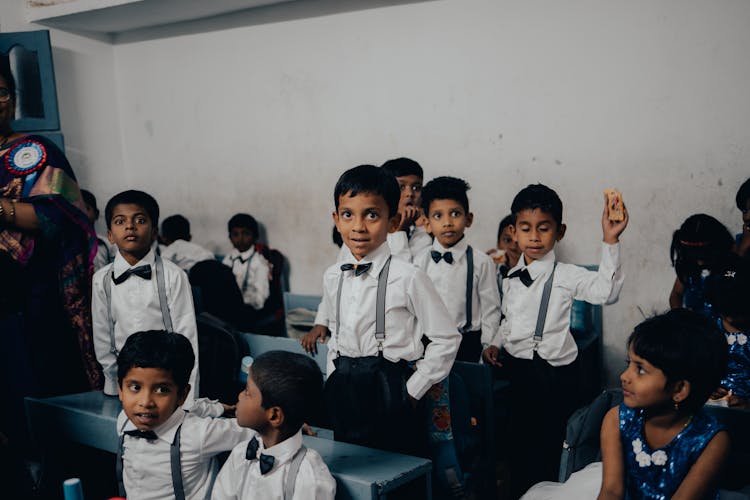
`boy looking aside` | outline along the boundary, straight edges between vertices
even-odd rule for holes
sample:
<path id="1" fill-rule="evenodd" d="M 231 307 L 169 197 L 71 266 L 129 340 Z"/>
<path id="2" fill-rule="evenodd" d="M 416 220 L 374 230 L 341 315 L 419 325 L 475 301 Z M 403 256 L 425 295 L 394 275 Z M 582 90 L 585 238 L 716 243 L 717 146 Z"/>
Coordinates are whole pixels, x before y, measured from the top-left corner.
<path id="1" fill-rule="evenodd" d="M 93 279 L 92 313 L 94 342 L 97 359 L 101 363 L 105 376 L 104 393 L 110 395 L 117 395 L 117 354 L 129 336 L 135 332 L 149 330 L 162 330 L 180 333 L 186 337 L 192 345 L 196 360 L 190 378 L 191 391 L 187 398 L 189 407 L 198 391 L 197 328 L 191 290 L 187 275 L 178 266 L 156 254 L 152 248 L 157 236 L 159 208 L 155 199 L 143 191 L 128 190 L 115 195 L 106 205 L 105 216 L 110 243 L 117 246 L 118 251 L 113 262 L 95 273 Z"/>
<path id="2" fill-rule="evenodd" d="M 249 370 L 246 388 L 240 393 L 236 411 L 237 421 L 240 426 L 252 429 L 253 438 L 236 446 L 218 476 L 211 498 L 215 500 L 331 500 L 335 497 L 336 483 L 319 454 L 303 445 L 302 430 L 303 423 L 312 417 L 322 398 L 323 377 L 316 363 L 304 355 L 281 351 L 269 351 L 256 358 Z"/>
<path id="3" fill-rule="evenodd" d="M 386 235 L 398 225 L 399 188 L 394 178 L 376 166 L 362 165 L 346 171 L 339 179 L 334 190 L 335 211 L 333 218 L 347 249 L 345 258 L 325 271 L 323 282 L 325 308 L 330 312 L 327 326 L 333 334 L 328 346 L 328 378 L 325 390 L 327 407 L 332 420 L 335 439 L 398 452 L 419 453 L 423 451 L 426 428 L 416 409 L 416 403 L 431 386 L 447 377 L 455 357 L 461 337 L 428 276 L 404 260 L 392 258 Z M 425 349 L 421 341 L 423 333 L 432 341 Z"/>
<path id="4" fill-rule="evenodd" d="M 576 372 L 577 347 L 570 331 L 570 312 L 573 300 L 583 300 L 593 304 L 611 303 L 617 300 L 623 281 L 620 265 L 619 237 L 627 225 L 628 217 L 626 209 L 624 220 L 617 222 L 609 220 L 606 204 L 602 218 L 603 239 L 601 260 L 598 271 L 590 271 L 581 267 L 556 261 L 554 247 L 564 236 L 566 227 L 562 222 L 562 202 L 553 190 L 541 183 L 523 188 L 513 200 L 511 210 L 516 219 L 512 230 L 522 254 L 517 265 L 512 268 L 503 282 L 503 320 L 497 335 L 490 341 L 483 354 L 484 361 L 497 366 L 502 363 L 507 368 L 510 381 L 510 422 L 512 447 L 517 453 L 511 465 L 512 488 L 517 497 L 537 481 L 554 479 L 559 465 L 559 454 L 567 420 L 576 406 Z M 503 347 L 503 357 L 498 357 Z"/>
<path id="5" fill-rule="evenodd" d="M 200 399 L 189 413 L 180 409 L 190 390 L 188 379 L 196 359 L 190 342 L 180 334 L 161 331 L 136 332 L 128 338 L 118 357 L 118 390 L 123 409 L 118 418 L 117 428 L 120 439 L 117 461 L 117 473 L 121 496 L 150 500 L 193 499 L 197 500 L 207 498 L 218 469 L 217 454 L 230 450 L 239 443 L 253 436 L 252 431 L 240 427 L 235 419 L 211 418 L 221 416 L 230 407 Z"/>

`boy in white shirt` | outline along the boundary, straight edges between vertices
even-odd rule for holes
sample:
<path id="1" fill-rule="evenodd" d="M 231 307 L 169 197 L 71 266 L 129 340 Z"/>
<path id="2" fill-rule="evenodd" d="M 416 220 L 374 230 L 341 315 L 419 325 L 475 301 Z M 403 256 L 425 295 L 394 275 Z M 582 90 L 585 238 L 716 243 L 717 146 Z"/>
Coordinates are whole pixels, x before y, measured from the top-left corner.
<path id="1" fill-rule="evenodd" d="M 120 439 L 116 467 L 120 496 L 142 500 L 207 499 L 218 471 L 217 454 L 230 450 L 239 443 L 253 436 L 253 431 L 239 426 L 235 419 L 214 418 L 233 408 L 203 399 L 196 402 L 189 412 L 181 408 L 190 389 L 188 381 L 195 359 L 191 344 L 184 336 L 160 331 L 136 332 L 128 338 L 118 357 L 118 389 L 123 408 L 118 418 L 117 428 Z"/>
<path id="2" fill-rule="evenodd" d="M 530 485 L 543 480 L 555 480 L 559 465 L 560 447 L 564 437 L 566 422 L 576 405 L 577 346 L 570 330 L 570 311 L 574 300 L 583 300 L 593 304 L 613 303 L 617 300 L 623 281 L 620 263 L 619 237 L 628 224 L 627 210 L 622 221 L 610 221 L 606 201 L 602 219 L 603 241 L 601 260 L 598 271 L 590 271 L 581 267 L 556 261 L 554 245 L 564 237 L 566 226 L 562 222 L 562 203 L 556 192 L 540 183 L 523 188 L 513 200 L 511 210 L 516 219 L 512 231 L 523 255 L 502 282 L 503 294 L 502 311 L 505 317 L 495 338 L 483 334 L 482 342 L 487 346 L 483 353 L 483 361 L 498 366 L 505 365 L 510 379 L 511 448 L 513 455 L 510 474 L 515 496 L 520 496 Z"/>
<path id="3" fill-rule="evenodd" d="M 236 409 L 237 423 L 252 430 L 252 439 L 235 447 L 220 472 L 215 484 L 211 498 L 215 500 L 331 500 L 335 497 L 336 483 L 319 454 L 303 445 L 302 424 L 312 417 L 322 398 L 323 376 L 316 363 L 306 356 L 283 351 L 271 351 L 258 356 L 250 367 L 246 387 L 240 394 Z"/>
<path id="4" fill-rule="evenodd" d="M 190 223 L 184 216 L 177 214 L 164 219 L 161 226 L 161 233 L 159 238 L 162 245 L 160 249 L 162 257 L 175 263 L 182 269 L 187 272 L 198 262 L 206 260 L 214 260 L 214 254 L 201 246 L 191 241 L 190 227 Z"/>
<path id="5" fill-rule="evenodd" d="M 403 260 L 392 258 L 386 238 L 389 231 L 395 229 L 399 221 L 398 207 L 399 189 L 396 180 L 377 166 L 363 165 L 346 171 L 339 179 L 334 190 L 335 211 L 332 216 L 349 252 L 343 262 L 332 266 L 323 274 L 324 304 L 329 314 L 328 327 L 333 334 L 328 346 L 326 405 L 332 420 L 335 439 L 403 453 L 423 453 L 426 434 L 425 418 L 416 410 L 417 402 L 431 386 L 448 376 L 461 338 L 434 286 L 425 273 Z M 432 342 L 424 349 L 421 339 L 425 334 Z"/>
<path id="6" fill-rule="evenodd" d="M 186 273 L 172 262 L 161 258 L 151 247 L 157 236 L 159 208 L 155 199 L 143 191 L 129 190 L 116 195 L 106 204 L 105 211 L 109 242 L 117 246 L 118 250 L 113 263 L 102 268 L 93 275 L 92 310 L 94 345 L 97 359 L 102 366 L 105 380 L 104 393 L 110 395 L 117 395 L 117 353 L 130 335 L 138 331 L 159 330 L 181 333 L 191 342 L 196 360 L 190 379 L 191 390 L 187 401 L 192 402 L 198 392 L 198 351 L 197 328 L 190 284 Z"/>
<path id="7" fill-rule="evenodd" d="M 435 238 L 430 248 L 422 253 L 414 263 L 430 277 L 453 319 L 454 324 L 463 335 L 456 359 L 462 361 L 479 362 L 482 351 L 481 336 L 486 334 L 488 338 L 494 338 L 500 323 L 500 299 L 495 277 L 495 267 L 491 258 L 483 252 L 475 252 L 465 239 L 465 230 L 473 223 L 473 215 L 469 210 L 467 191 L 471 188 L 464 180 L 452 177 L 438 177 L 427 183 L 422 192 L 422 207 L 427 217 L 426 228 Z"/>

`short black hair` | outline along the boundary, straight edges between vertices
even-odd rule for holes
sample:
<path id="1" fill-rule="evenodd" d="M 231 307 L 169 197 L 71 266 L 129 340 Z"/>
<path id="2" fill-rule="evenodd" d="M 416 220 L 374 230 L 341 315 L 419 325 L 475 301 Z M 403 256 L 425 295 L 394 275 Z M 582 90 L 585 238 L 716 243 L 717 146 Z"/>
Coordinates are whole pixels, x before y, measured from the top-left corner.
<path id="1" fill-rule="evenodd" d="M 259 237 L 259 228 L 258 223 L 252 215 L 245 213 L 237 213 L 230 218 L 227 225 L 229 233 L 234 228 L 242 228 L 249 229 L 256 241 Z"/>
<path id="2" fill-rule="evenodd" d="M 126 204 L 131 204 L 139 206 L 144 210 L 151 220 L 153 226 L 158 228 L 159 214 L 159 206 L 156 200 L 149 194 L 139 190 L 127 190 L 114 195 L 107 203 L 105 209 L 105 220 L 107 229 L 111 229 L 111 221 L 114 210 L 116 206 Z"/>
<path id="3" fill-rule="evenodd" d="M 383 197 L 389 209 L 389 217 L 395 216 L 398 212 L 398 206 L 400 198 L 400 189 L 395 178 L 383 169 L 372 165 L 360 165 L 344 172 L 337 181 L 334 191 L 334 197 L 335 207 L 338 212 L 339 198 L 348 193 L 351 198 L 361 193 L 367 193 Z"/>
<path id="4" fill-rule="evenodd" d="M 453 200 L 461 204 L 467 214 L 469 213 L 469 203 L 467 193 L 471 186 L 465 181 L 458 178 L 446 176 L 441 176 L 431 180 L 423 187 L 421 201 L 422 207 L 424 214 L 429 215 L 430 204 L 435 200 Z"/>
<path id="5" fill-rule="evenodd" d="M 716 313 L 731 318 L 740 324 L 732 324 L 738 328 L 743 329 L 750 327 L 750 259 L 733 254 L 717 270 L 711 277 L 707 286 L 707 294 L 715 308 Z"/>
<path id="6" fill-rule="evenodd" d="M 95 195 L 89 191 L 81 188 L 81 193 L 83 200 L 85 204 L 92 208 L 98 217 L 99 211 L 97 205 L 97 201 Z"/>
<path id="7" fill-rule="evenodd" d="M 186 241 L 190 239 L 190 223 L 185 217 L 179 214 L 177 214 L 168 217 L 163 220 L 161 228 L 162 236 L 169 240 L 174 241 L 181 239 Z"/>
<path id="8" fill-rule="evenodd" d="M 750 197 L 750 178 L 748 178 L 740 187 L 736 195 L 736 204 L 738 209 L 742 211 L 747 210 L 747 202 Z"/>
<path id="9" fill-rule="evenodd" d="M 3 60 L 5 61 L 0 62 L 0 76 L 4 78 L 12 99 L 16 99 L 16 85 L 8 60 Z"/>
<path id="10" fill-rule="evenodd" d="M 673 309 L 666 313 L 648 319 L 637 326 L 629 337 L 627 346 L 632 347 L 633 352 L 664 372 L 668 386 L 680 380 L 687 380 L 690 384 L 690 394 L 679 406 L 681 412 L 692 413 L 700 409 L 711 394 L 719 385 L 721 379 L 726 372 L 728 352 L 725 338 L 714 321 L 698 313 L 685 309 Z"/>
<path id="11" fill-rule="evenodd" d="M 414 175 L 423 180 L 423 170 L 419 163 L 409 158 L 401 157 L 400 158 L 392 159 L 385 162 L 381 167 L 385 172 L 394 177 L 400 177 L 410 175 Z"/>
<path id="12" fill-rule="evenodd" d="M 132 368 L 156 368 L 165 370 L 170 372 L 179 390 L 183 392 L 189 383 L 189 379 L 195 363 L 195 355 L 192 345 L 186 337 L 178 333 L 170 333 L 164 330 L 151 330 L 134 333 L 128 337 L 117 358 L 118 384 L 121 385 L 124 379 Z"/>
<path id="13" fill-rule="evenodd" d="M 498 227 L 497 240 L 499 241 L 505 228 L 511 226 L 515 226 L 515 215 L 511 213 L 505 216 L 500 222 Z"/>
<path id="14" fill-rule="evenodd" d="M 285 419 L 284 428 L 290 431 L 297 432 L 303 424 L 316 414 L 323 395 L 323 376 L 319 367 L 309 356 L 285 351 L 268 351 L 255 358 L 250 368 L 250 375 L 253 381 L 260 391 L 262 398 L 262 407 L 266 409 L 277 406 L 282 409 Z"/>
<path id="15" fill-rule="evenodd" d="M 558 227 L 562 224 L 563 210 L 562 201 L 554 190 L 542 184 L 531 184 L 521 190 L 514 198 L 511 207 L 511 211 L 516 217 L 522 210 L 531 210 L 538 209 L 552 215 Z"/>
<path id="16" fill-rule="evenodd" d="M 703 261 L 703 267 L 714 272 L 731 253 L 734 243 L 734 239 L 728 229 L 720 222 L 712 216 L 705 214 L 695 214 L 688 217 L 679 228 L 673 234 L 670 250 L 670 258 L 679 279 L 684 283 L 692 276 L 700 275 L 701 270 L 696 261 Z"/>

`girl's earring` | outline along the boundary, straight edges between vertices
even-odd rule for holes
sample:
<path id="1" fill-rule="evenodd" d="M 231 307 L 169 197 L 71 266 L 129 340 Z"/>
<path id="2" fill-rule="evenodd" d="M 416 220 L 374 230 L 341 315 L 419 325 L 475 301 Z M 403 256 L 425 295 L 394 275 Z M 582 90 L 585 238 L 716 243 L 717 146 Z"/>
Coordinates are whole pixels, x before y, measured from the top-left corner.
<path id="1" fill-rule="evenodd" d="M 674 409 L 675 411 L 679 411 L 679 402 L 675 401 L 674 402 Z"/>

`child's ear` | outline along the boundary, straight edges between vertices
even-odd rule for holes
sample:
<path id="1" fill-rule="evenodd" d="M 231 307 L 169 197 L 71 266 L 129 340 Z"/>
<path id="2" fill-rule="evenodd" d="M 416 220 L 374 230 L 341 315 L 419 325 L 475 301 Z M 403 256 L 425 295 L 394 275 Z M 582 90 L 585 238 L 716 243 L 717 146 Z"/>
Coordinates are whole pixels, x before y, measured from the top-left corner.
<path id="1" fill-rule="evenodd" d="M 513 241 L 517 243 L 517 233 L 515 224 L 509 226 L 509 231 Z"/>
<path id="2" fill-rule="evenodd" d="M 465 227 L 471 227 L 471 226 L 473 222 L 473 218 L 474 216 L 472 212 L 470 212 L 467 214 Z"/>
<path id="3" fill-rule="evenodd" d="M 558 234 L 556 240 L 557 241 L 561 241 L 563 238 L 567 229 L 566 224 L 562 223 L 559 225 Z"/>
<path id="4" fill-rule="evenodd" d="M 152 241 L 159 241 L 159 236 L 158 229 L 157 227 L 153 227 L 152 230 Z"/>
<path id="5" fill-rule="evenodd" d="M 121 382 L 118 382 L 118 397 L 122 402 L 122 387 Z"/>
<path id="6" fill-rule="evenodd" d="M 187 384 L 186 386 L 181 393 L 179 398 L 178 399 L 178 407 L 183 405 L 188 395 L 191 388 L 191 384 Z"/>
<path id="7" fill-rule="evenodd" d="M 267 409 L 266 414 L 269 422 L 272 427 L 277 429 L 282 427 L 285 421 L 285 416 L 282 408 L 278 406 L 274 406 Z"/>
<path id="8" fill-rule="evenodd" d="M 686 400 L 690 393 L 691 389 L 691 385 L 689 381 L 683 379 L 676 382 L 673 387 L 673 392 L 672 399 L 675 404 L 679 405 Z"/>
<path id="9" fill-rule="evenodd" d="M 110 228 L 107 231 L 107 238 L 109 242 L 111 245 L 115 245 L 115 242 Z"/>

